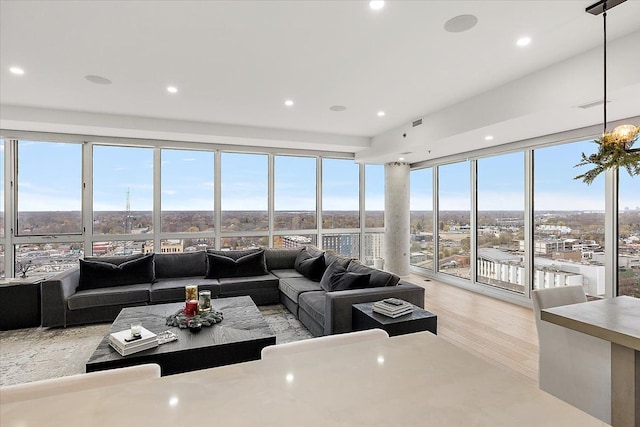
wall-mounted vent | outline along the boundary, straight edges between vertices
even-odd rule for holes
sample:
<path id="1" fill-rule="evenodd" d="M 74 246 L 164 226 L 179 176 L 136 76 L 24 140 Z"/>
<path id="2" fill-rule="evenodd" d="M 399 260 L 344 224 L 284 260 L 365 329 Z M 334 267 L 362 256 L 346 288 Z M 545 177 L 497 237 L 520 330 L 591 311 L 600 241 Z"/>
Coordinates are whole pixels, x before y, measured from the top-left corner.
<path id="1" fill-rule="evenodd" d="M 587 109 L 602 105 L 604 104 L 604 101 L 602 100 L 598 100 L 596 101 L 595 101 L 581 105 L 579 105 L 576 107 L 583 109 Z M 607 101 L 607 103 L 610 103 L 612 101 Z"/>
<path id="2" fill-rule="evenodd" d="M 422 125 L 423 120 L 421 117 L 420 119 L 414 120 L 412 123 L 412 127 L 416 127 Z"/>

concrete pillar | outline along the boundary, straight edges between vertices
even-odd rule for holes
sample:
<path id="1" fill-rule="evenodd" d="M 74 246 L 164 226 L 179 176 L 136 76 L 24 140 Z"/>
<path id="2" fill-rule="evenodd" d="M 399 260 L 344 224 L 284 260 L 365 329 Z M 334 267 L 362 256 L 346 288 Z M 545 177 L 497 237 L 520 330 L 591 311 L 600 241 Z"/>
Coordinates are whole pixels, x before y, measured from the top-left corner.
<path id="1" fill-rule="evenodd" d="M 386 270 L 401 276 L 409 276 L 410 253 L 410 188 L 409 175 L 410 169 L 408 163 L 394 163 L 385 164 L 385 259 L 384 264 Z"/>

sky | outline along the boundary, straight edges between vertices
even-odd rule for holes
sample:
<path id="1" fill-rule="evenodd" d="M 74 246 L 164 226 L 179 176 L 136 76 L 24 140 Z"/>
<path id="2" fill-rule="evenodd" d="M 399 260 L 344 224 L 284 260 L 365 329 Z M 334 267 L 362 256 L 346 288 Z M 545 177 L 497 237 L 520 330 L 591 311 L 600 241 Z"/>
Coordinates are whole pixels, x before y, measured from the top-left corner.
<path id="1" fill-rule="evenodd" d="M 81 144 L 19 141 L 18 210 L 25 211 L 81 210 Z M 604 177 L 600 175 L 591 186 L 573 179 L 582 169 L 572 167 L 579 161 L 581 152 L 593 152 L 596 144 L 586 141 L 543 148 L 534 150 L 534 205 L 536 210 L 604 210 Z M 153 148 L 101 146 L 95 145 L 93 166 L 94 210 L 125 210 L 128 191 L 132 210 L 151 211 L 153 203 Z M 163 210 L 211 210 L 214 202 L 214 152 L 163 149 L 161 157 L 161 202 Z M 268 156 L 263 154 L 221 153 L 221 197 L 223 210 L 268 210 Z M 513 153 L 478 159 L 478 210 L 524 210 L 524 153 Z M 275 211 L 315 210 L 316 158 L 308 157 L 275 156 Z M 358 165 L 352 160 L 322 159 L 323 210 L 358 210 Z M 470 172 L 469 161 L 440 166 L 440 210 L 470 210 Z M 365 204 L 367 210 L 384 210 L 384 166 L 368 164 L 365 169 Z M 431 169 L 411 171 L 411 210 L 430 210 L 433 196 Z M 630 178 L 624 170 L 620 172 L 620 208 L 640 206 L 640 177 Z"/>

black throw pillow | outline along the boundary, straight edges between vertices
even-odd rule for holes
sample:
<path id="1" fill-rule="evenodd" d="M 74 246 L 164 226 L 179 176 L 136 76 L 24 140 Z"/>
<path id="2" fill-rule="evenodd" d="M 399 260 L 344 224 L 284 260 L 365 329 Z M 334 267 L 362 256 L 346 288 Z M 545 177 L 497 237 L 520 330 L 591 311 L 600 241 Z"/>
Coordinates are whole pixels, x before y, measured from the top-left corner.
<path id="1" fill-rule="evenodd" d="M 324 254 L 313 257 L 304 249 L 296 258 L 294 265 L 295 270 L 308 279 L 316 282 L 320 281 L 325 271 L 326 267 L 324 258 Z"/>
<path id="2" fill-rule="evenodd" d="M 117 265 L 109 262 L 93 261 L 88 261 L 83 259 L 79 259 L 80 269 L 80 274 L 78 291 L 92 289 L 143 283 L 152 283 L 155 281 L 154 258 L 154 254 L 149 254 L 144 256 L 129 260 Z"/>
<path id="3" fill-rule="evenodd" d="M 370 274 L 361 274 L 348 272 L 345 267 L 338 262 L 335 262 L 328 266 L 324 273 L 320 282 L 320 286 L 325 290 L 329 292 L 334 291 L 354 289 L 361 289 L 369 287 Z"/>
<path id="4" fill-rule="evenodd" d="M 233 257 L 207 252 L 207 271 L 205 277 L 209 279 L 216 278 L 227 278 L 238 277 L 255 276 L 267 274 L 264 253 L 264 249 L 261 249 L 235 259 Z"/>

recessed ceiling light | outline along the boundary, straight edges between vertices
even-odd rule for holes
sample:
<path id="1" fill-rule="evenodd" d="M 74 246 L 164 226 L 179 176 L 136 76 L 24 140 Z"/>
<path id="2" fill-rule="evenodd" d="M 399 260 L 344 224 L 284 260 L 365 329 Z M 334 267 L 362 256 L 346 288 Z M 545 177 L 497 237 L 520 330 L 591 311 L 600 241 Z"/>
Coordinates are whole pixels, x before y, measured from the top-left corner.
<path id="1" fill-rule="evenodd" d="M 487 141 L 490 141 L 494 139 L 495 138 L 491 135 L 486 135 L 484 139 Z"/>
<path id="2" fill-rule="evenodd" d="M 517 46 L 522 47 L 528 46 L 531 42 L 531 38 L 529 37 L 521 37 L 516 41 Z"/>
<path id="3" fill-rule="evenodd" d="M 168 92 L 174 94 L 178 92 L 178 89 L 174 86 L 168 86 L 166 89 Z"/>
<path id="4" fill-rule="evenodd" d="M 472 15 L 469 14 L 465 15 L 460 15 L 450 19 L 444 23 L 444 28 L 447 32 L 456 33 L 467 31 L 474 27 L 478 22 L 477 16 Z"/>
<path id="5" fill-rule="evenodd" d="M 406 159 L 403 157 L 399 157 L 399 161 L 403 161 Z"/>
<path id="6" fill-rule="evenodd" d="M 293 100 L 288 99 L 288 100 L 285 101 L 284 104 L 289 107 L 293 106 L 294 104 Z"/>
<path id="7" fill-rule="evenodd" d="M 19 67 L 15 67 L 15 66 L 9 69 L 10 72 L 16 75 L 22 75 L 25 73 L 23 69 Z"/>
<path id="8" fill-rule="evenodd" d="M 342 105 L 334 105 L 329 107 L 330 110 L 336 112 L 341 112 L 346 110 L 346 107 Z"/>
<path id="9" fill-rule="evenodd" d="M 378 117 L 382 117 L 385 116 L 385 112 L 383 111 L 379 111 L 377 114 Z"/>
<path id="10" fill-rule="evenodd" d="M 369 2 L 369 5 L 370 9 L 375 10 L 380 10 L 384 7 L 385 3 L 384 1 L 380 0 L 373 0 Z"/>
<path id="11" fill-rule="evenodd" d="M 86 75 L 84 78 L 88 81 L 96 84 L 107 85 L 112 84 L 112 81 L 104 77 L 95 75 Z"/>

